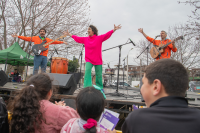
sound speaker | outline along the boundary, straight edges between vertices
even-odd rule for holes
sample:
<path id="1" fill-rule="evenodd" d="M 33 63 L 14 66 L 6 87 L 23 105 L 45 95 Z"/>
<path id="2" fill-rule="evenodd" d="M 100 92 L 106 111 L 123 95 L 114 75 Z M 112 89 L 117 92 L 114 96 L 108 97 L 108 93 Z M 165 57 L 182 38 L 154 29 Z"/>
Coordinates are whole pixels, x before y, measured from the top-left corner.
<path id="1" fill-rule="evenodd" d="M 78 84 L 81 77 L 81 73 L 73 73 L 73 74 L 75 78 L 76 84 Z"/>
<path id="2" fill-rule="evenodd" d="M 4 86 L 8 81 L 9 80 L 8 77 L 5 72 L 1 70 L 0 73 L 0 86 Z"/>
<path id="3" fill-rule="evenodd" d="M 62 74 L 52 73 L 48 73 L 48 74 L 53 81 L 53 85 L 55 86 L 59 86 L 58 93 L 61 94 L 73 95 L 74 91 L 77 89 L 77 85 L 74 77 L 73 74 Z"/>

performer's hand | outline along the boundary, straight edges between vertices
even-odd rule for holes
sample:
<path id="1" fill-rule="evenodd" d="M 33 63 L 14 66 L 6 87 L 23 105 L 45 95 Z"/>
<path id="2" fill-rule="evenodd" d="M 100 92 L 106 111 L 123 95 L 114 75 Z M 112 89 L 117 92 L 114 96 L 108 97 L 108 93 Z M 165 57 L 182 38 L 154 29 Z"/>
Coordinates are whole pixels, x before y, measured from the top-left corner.
<path id="1" fill-rule="evenodd" d="M 110 133 L 117 133 L 115 129 L 112 131 L 108 129 L 106 130 Z"/>
<path id="2" fill-rule="evenodd" d="M 67 42 L 63 41 L 63 43 L 67 45 Z"/>
<path id="3" fill-rule="evenodd" d="M 117 26 L 116 27 L 114 23 L 114 31 L 113 29 L 114 32 L 119 29 L 121 29 L 122 25 L 121 27 L 121 24 Z"/>
<path id="4" fill-rule="evenodd" d="M 174 49 L 176 46 L 175 45 L 175 41 L 173 39 L 172 44 Z"/>
<path id="5" fill-rule="evenodd" d="M 19 36 L 15 33 L 15 34 L 10 35 L 15 38 Z"/>
<path id="6" fill-rule="evenodd" d="M 65 106 L 67 104 L 63 102 L 65 101 L 58 101 L 60 102 L 55 101 L 55 104 L 61 106 Z"/>
<path id="7" fill-rule="evenodd" d="M 68 30 L 66 31 L 64 31 L 63 34 L 71 37 L 73 35 L 69 33 Z"/>
<path id="8" fill-rule="evenodd" d="M 143 33 L 143 28 L 139 28 L 138 31 L 141 33 Z"/>
<path id="9" fill-rule="evenodd" d="M 172 42 L 172 45 L 176 44 L 175 43 L 174 39 Z"/>

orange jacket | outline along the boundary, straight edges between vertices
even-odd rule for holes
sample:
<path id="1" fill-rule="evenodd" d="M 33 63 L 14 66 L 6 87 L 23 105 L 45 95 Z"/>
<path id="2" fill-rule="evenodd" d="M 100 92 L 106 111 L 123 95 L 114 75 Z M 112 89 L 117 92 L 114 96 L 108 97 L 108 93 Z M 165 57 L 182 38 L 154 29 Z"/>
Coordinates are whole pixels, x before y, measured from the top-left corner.
<path id="1" fill-rule="evenodd" d="M 33 41 L 35 45 L 40 44 L 43 42 L 42 39 L 41 40 L 39 36 L 33 36 L 32 39 L 32 43 Z M 19 38 L 26 41 L 31 41 L 31 37 L 19 36 L 17 37 Z M 47 56 L 48 52 L 49 49 L 49 45 L 45 47 L 46 48 L 48 48 L 46 51 L 41 52 L 41 54 L 39 55 Z M 64 42 L 62 41 L 54 41 L 54 42 L 50 44 L 50 45 L 53 44 L 60 44 Z M 53 41 L 54 40 L 48 39 L 50 38 L 45 38 L 47 42 L 46 43 Z"/>
<path id="2" fill-rule="evenodd" d="M 169 44 L 165 49 L 163 53 L 162 52 L 160 58 L 158 57 L 155 59 L 158 60 L 163 58 L 161 57 L 166 58 L 170 58 L 171 56 L 171 50 L 174 52 L 178 51 L 177 50 L 176 46 L 174 49 L 172 44 Z M 153 41 L 153 39 L 154 41 L 153 44 L 159 46 L 161 43 L 166 44 L 169 42 L 171 42 L 171 40 L 167 39 L 163 41 L 160 40 L 154 40 L 154 38 L 152 38 L 148 36 L 146 39 L 151 42 Z"/>

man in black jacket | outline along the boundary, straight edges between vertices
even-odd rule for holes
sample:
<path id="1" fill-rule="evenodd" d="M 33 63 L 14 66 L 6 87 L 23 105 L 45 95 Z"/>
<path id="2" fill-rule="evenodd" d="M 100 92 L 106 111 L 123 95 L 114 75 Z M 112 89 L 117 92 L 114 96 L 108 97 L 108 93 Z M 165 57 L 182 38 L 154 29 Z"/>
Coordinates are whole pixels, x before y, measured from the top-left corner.
<path id="1" fill-rule="evenodd" d="M 145 101 L 147 108 L 140 109 L 136 110 L 129 114 L 122 126 L 122 132 L 125 133 L 200 133 L 200 110 L 193 108 L 188 107 L 188 101 L 184 98 L 186 90 L 188 89 L 188 79 L 189 79 L 187 71 L 182 64 L 174 60 L 170 59 L 162 59 L 155 62 L 151 64 L 146 68 L 144 76 L 142 80 L 143 84 L 141 88 L 141 93 Z"/>

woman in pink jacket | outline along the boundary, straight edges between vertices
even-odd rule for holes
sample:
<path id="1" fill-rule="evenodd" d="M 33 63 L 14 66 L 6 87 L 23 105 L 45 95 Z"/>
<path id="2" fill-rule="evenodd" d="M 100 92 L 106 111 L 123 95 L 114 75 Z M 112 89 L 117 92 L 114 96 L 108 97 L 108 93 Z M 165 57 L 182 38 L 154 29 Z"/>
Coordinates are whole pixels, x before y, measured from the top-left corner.
<path id="1" fill-rule="evenodd" d="M 121 28 L 121 26 L 120 25 L 116 26 L 114 24 L 114 29 L 106 33 L 107 34 L 98 35 L 98 31 L 96 27 L 92 25 L 90 25 L 88 29 L 88 37 L 81 37 L 74 35 L 70 34 L 68 31 L 63 34 L 65 34 L 73 38 L 76 42 L 84 44 L 85 48 L 85 58 L 86 64 L 85 71 L 84 84 L 84 88 L 90 86 L 92 86 L 91 71 L 91 70 L 93 66 L 95 67 L 96 81 L 96 85 L 103 89 L 102 76 L 102 63 L 103 65 L 102 56 L 102 42 L 103 42 L 109 38 L 115 31 Z"/>
<path id="2" fill-rule="evenodd" d="M 63 106 L 63 103 L 61 102 L 54 104 L 49 101 L 51 97 L 53 92 L 52 85 L 52 81 L 48 75 L 46 74 L 39 74 L 31 77 L 27 82 L 27 84 L 20 92 L 15 98 L 13 103 L 11 104 L 13 108 L 11 110 L 13 114 L 12 116 L 11 125 L 11 133 L 59 133 L 61 129 L 66 122 L 72 118 L 78 118 L 79 116 L 75 110 L 67 106 Z M 55 104 L 60 104 L 58 105 Z"/>

